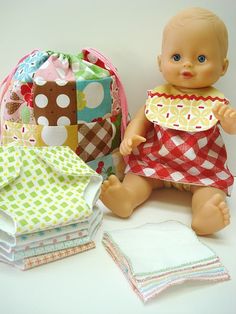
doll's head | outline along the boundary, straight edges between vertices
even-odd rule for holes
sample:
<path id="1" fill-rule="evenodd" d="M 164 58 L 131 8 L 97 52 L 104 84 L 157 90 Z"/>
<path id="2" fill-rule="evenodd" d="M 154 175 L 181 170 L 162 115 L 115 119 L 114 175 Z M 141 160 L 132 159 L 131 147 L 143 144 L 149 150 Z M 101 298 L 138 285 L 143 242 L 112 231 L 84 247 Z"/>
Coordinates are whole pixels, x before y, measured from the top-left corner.
<path id="1" fill-rule="evenodd" d="M 228 66 L 227 54 L 228 44 L 228 38 L 226 26 L 215 14 L 207 10 L 199 8 L 191 8 L 181 12 L 172 18 L 166 26 L 163 33 L 162 50 L 161 54 L 158 59 L 160 70 L 167 82 L 176 87 L 181 89 L 191 89 L 202 88 L 210 86 L 218 80 L 220 76 L 224 75 Z"/>

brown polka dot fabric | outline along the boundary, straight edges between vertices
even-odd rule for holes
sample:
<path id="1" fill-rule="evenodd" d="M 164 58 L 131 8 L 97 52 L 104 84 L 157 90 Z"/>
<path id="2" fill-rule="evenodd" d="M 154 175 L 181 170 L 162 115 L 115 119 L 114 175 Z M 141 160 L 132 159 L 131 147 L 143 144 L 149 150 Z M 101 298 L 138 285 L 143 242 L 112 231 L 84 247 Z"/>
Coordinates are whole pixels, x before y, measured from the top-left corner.
<path id="1" fill-rule="evenodd" d="M 52 82 L 47 82 L 43 85 L 38 85 L 34 82 L 33 90 L 34 98 L 33 97 L 34 112 L 36 123 L 40 125 L 58 126 L 65 125 L 72 125 L 77 124 L 76 93 L 76 85 L 75 81 L 66 82 L 66 84 L 62 86 L 58 85 L 56 81 Z"/>

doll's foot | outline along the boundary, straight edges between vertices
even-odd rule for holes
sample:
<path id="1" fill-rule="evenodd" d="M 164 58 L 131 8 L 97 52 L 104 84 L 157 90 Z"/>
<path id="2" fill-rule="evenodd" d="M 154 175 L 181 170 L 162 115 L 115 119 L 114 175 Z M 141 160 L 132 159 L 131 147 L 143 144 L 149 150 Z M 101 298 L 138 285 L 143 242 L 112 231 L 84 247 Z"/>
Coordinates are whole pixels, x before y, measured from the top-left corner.
<path id="1" fill-rule="evenodd" d="M 127 188 L 122 184 L 116 176 L 112 175 L 108 178 L 108 179 L 103 182 L 101 189 L 101 193 L 100 198 L 103 203 L 107 207 L 115 214 L 120 217 L 125 218 L 129 217 L 132 213 L 134 209 L 134 205 L 132 207 L 131 194 Z"/>
<path id="2" fill-rule="evenodd" d="M 230 222 L 230 217 L 229 210 L 226 203 L 220 194 L 216 194 L 211 197 L 201 208 L 199 208 L 193 217 L 192 223 L 192 227 L 195 232 L 199 235 L 207 235 L 212 234 L 222 229 L 227 226 Z"/>

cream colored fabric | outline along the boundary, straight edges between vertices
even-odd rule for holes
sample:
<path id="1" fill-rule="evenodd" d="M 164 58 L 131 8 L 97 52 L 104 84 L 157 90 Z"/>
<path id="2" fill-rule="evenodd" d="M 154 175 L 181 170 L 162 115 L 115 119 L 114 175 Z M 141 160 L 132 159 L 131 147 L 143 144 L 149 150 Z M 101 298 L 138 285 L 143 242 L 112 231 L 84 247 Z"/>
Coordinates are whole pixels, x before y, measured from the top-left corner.
<path id="1" fill-rule="evenodd" d="M 213 126 L 218 122 L 213 113 L 212 110 L 215 105 L 219 103 L 228 104 L 228 101 L 225 99 L 223 94 L 216 89 L 212 87 L 198 90 L 196 94 L 187 94 L 181 93 L 170 85 L 162 85 L 148 92 L 148 98 L 146 102 L 146 111 L 145 111 L 147 119 L 154 123 L 161 125 L 163 127 L 180 130 L 191 132 L 196 132 L 210 129 Z"/>

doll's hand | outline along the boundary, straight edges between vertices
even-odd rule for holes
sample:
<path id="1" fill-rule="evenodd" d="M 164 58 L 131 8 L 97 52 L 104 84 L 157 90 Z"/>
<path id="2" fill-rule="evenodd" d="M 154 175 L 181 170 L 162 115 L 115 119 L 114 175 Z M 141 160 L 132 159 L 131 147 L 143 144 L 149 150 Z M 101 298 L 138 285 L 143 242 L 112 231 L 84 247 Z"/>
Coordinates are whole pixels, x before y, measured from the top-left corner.
<path id="1" fill-rule="evenodd" d="M 236 130 L 236 110 L 233 108 L 228 106 L 221 103 L 219 103 L 215 105 L 213 109 L 213 112 L 216 118 L 220 121 L 221 125 L 226 132 L 231 134 L 235 134 Z"/>
<path id="2" fill-rule="evenodd" d="M 143 137 L 138 135 L 135 135 L 130 138 L 126 138 L 121 142 L 120 149 L 120 153 L 124 156 L 126 156 L 130 154 L 132 150 L 138 146 L 140 144 L 146 141 L 147 140 Z"/>

